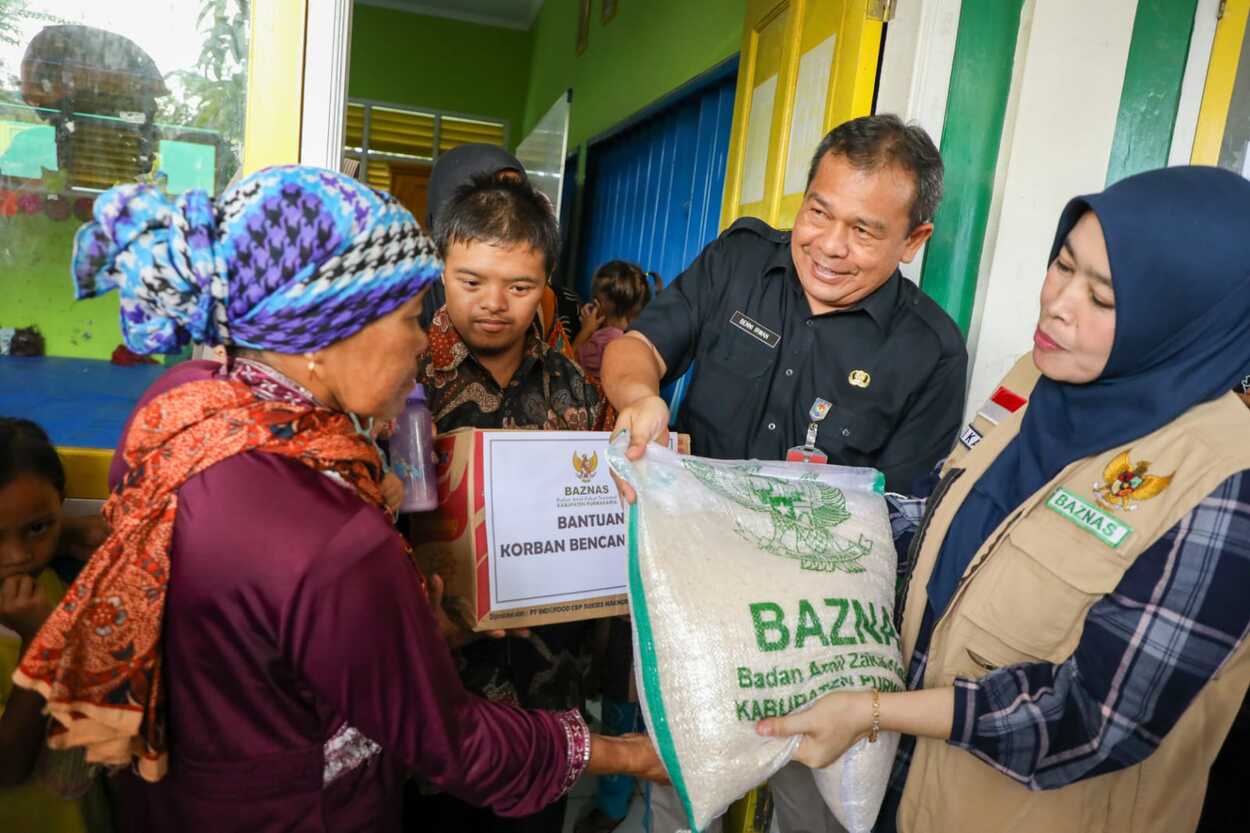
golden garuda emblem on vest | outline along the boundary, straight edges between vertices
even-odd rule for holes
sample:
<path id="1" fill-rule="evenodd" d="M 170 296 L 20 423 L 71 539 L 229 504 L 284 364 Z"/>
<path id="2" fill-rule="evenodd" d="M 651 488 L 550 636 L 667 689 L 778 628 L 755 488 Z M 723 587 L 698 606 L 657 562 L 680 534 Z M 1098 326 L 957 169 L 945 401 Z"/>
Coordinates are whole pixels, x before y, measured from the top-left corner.
<path id="1" fill-rule="evenodd" d="M 1131 511 L 1136 510 L 1140 502 L 1155 497 L 1168 487 L 1175 475 L 1160 476 L 1149 474 L 1150 462 L 1143 460 L 1133 463 L 1130 458 L 1130 450 L 1126 450 L 1113 458 L 1104 470 L 1103 482 L 1094 484 L 1093 489 L 1097 503 L 1105 509 L 1119 508 Z"/>

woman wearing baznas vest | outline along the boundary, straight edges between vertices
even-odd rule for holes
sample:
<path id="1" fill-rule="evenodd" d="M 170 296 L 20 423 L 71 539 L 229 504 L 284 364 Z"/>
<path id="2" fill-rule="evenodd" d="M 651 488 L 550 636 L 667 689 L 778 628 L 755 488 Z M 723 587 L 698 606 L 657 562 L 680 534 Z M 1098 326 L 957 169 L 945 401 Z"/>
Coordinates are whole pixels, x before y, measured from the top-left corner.
<path id="1" fill-rule="evenodd" d="M 1220 169 L 1188 167 L 1149 172 L 1069 203 L 1060 220 L 1043 286 L 1034 350 L 1003 381 L 996 422 L 980 417 L 943 468 L 941 481 L 927 500 L 896 501 L 898 528 L 911 518 L 901 633 L 911 692 L 831 694 L 806 713 L 761 722 L 764 735 L 805 735 L 797 757 L 813 767 L 827 764 L 859 736 L 889 729 L 905 734 L 877 830 L 924 832 L 1194 831 L 1199 819 L 1209 770 L 1250 683 L 1246 593 L 1250 578 L 1250 412 L 1231 390 L 1250 364 L 1250 182 Z"/>

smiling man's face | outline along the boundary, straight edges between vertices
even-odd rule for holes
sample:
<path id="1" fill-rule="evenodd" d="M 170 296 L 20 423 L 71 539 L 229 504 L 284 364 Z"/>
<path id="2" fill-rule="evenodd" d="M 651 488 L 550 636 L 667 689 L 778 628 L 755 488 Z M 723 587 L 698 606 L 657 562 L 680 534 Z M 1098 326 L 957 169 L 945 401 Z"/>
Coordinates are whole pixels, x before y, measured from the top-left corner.
<path id="1" fill-rule="evenodd" d="M 846 157 L 829 153 L 820 161 L 795 220 L 791 240 L 791 253 L 799 278 L 813 315 L 848 308 L 874 292 L 888 280 L 901 262 L 910 262 L 932 231 L 932 223 L 923 223 L 912 229 L 910 215 L 915 192 L 914 176 L 895 164 L 865 170 L 852 165 Z"/>

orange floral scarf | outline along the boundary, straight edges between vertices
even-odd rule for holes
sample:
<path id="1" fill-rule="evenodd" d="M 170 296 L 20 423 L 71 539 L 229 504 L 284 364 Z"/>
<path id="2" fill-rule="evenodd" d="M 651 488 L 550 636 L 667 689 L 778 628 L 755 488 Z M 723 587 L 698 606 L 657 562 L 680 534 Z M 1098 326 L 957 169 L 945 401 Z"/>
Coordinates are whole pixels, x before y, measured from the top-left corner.
<path id="1" fill-rule="evenodd" d="M 130 472 L 102 509 L 112 530 L 28 648 L 14 677 L 15 684 L 41 693 L 57 726 L 48 744 L 55 748 L 86 747 L 88 761 L 120 766 L 136 762 L 139 774 L 148 781 L 160 780 L 167 768 L 161 636 L 179 487 L 192 476 L 231 456 L 254 450 L 289 457 L 313 469 L 336 473 L 366 501 L 383 507 L 380 489 L 381 463 L 373 446 L 356 433 L 348 416 L 314 406 L 258 399 L 249 386 L 236 380 L 217 379 L 184 384 L 157 397 L 135 414 L 123 451 Z"/>

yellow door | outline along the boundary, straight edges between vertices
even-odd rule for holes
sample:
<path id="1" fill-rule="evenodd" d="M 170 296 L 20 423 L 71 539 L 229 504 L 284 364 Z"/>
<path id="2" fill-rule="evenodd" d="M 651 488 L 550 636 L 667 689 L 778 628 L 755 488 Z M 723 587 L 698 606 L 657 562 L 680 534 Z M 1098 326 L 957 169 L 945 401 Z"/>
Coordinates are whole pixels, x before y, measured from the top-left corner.
<path id="1" fill-rule="evenodd" d="M 839 123 L 870 113 L 881 43 L 883 20 L 891 3 L 880 0 L 749 0 L 727 169 L 722 228 L 743 216 L 756 216 L 777 227 L 789 227 L 803 196 L 811 157 L 824 134 Z"/>
<path id="2" fill-rule="evenodd" d="M 1247 22 L 1250 17 L 1250 0 L 1227 0 L 1217 27 L 1207 74 L 1191 158 L 1192 164 L 1217 165 L 1250 177 L 1250 41 L 1246 39 Z"/>

